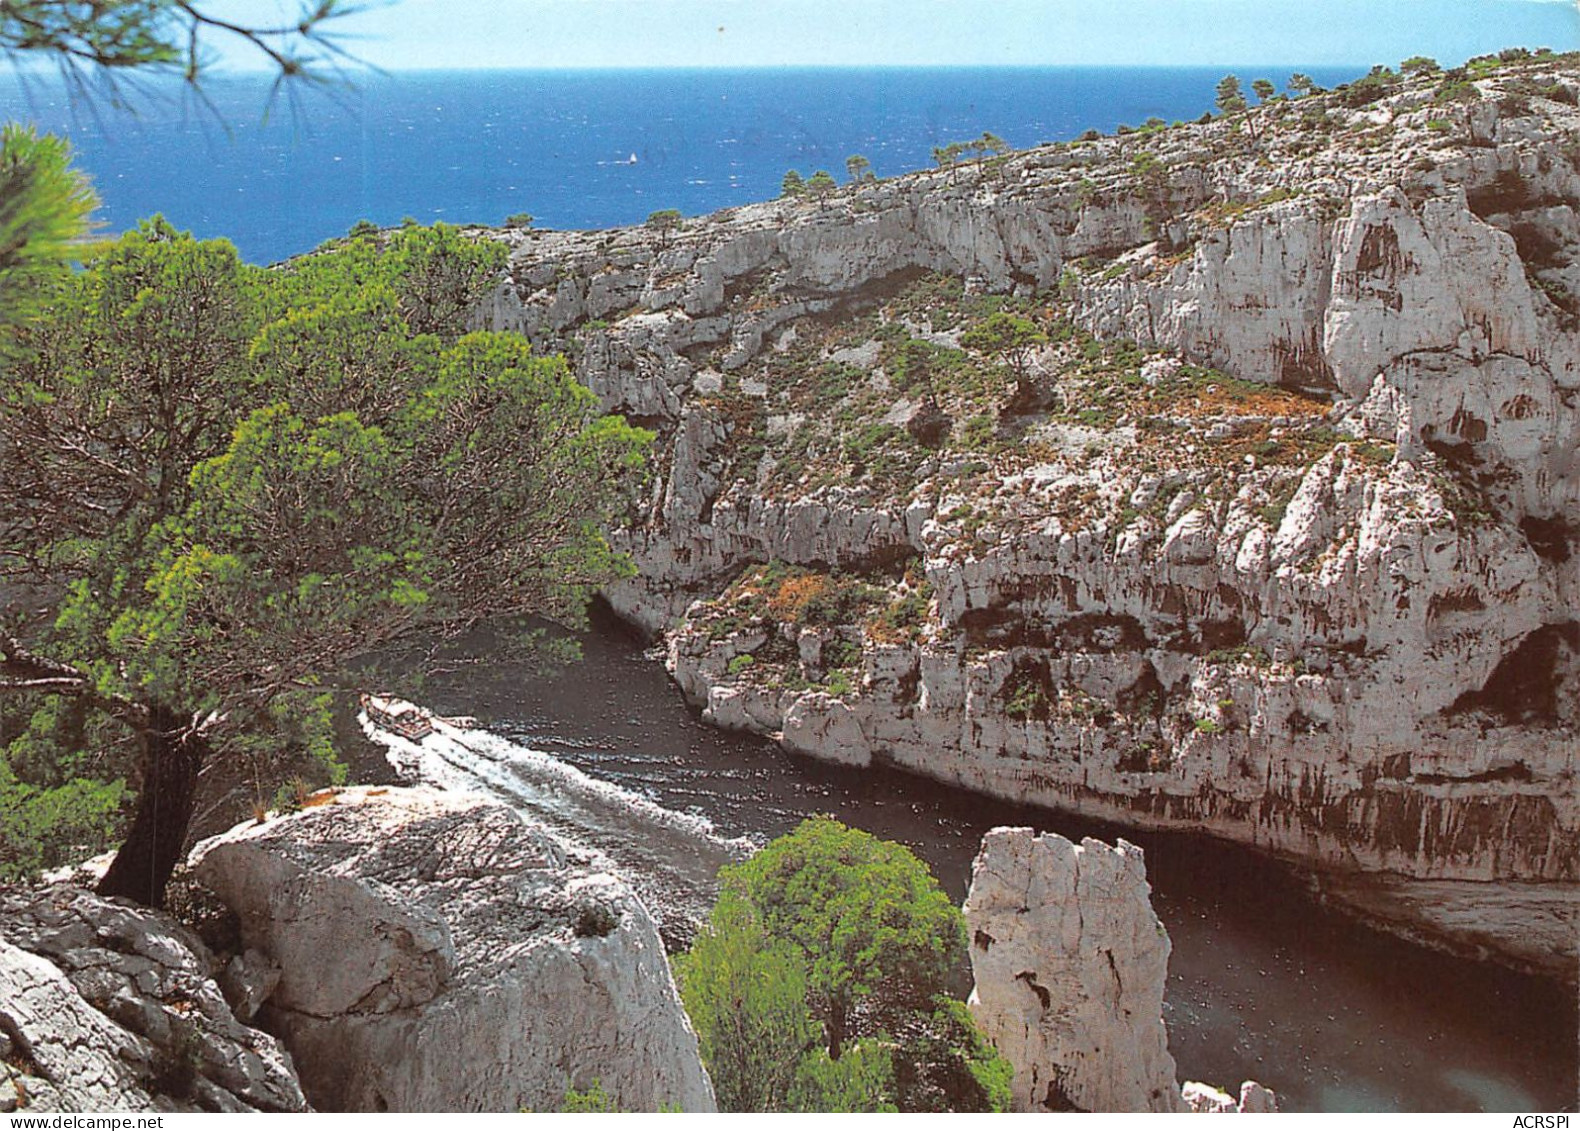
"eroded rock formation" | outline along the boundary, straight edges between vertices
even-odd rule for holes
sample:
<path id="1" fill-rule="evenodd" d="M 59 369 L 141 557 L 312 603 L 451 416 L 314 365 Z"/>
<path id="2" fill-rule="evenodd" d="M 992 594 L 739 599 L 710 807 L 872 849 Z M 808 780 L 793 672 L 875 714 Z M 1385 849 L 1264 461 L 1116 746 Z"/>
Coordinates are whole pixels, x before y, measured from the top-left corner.
<path id="1" fill-rule="evenodd" d="M 1381 871 L 1455 887 L 1483 946 L 1509 957 L 1527 931 L 1497 887 L 1518 880 L 1547 915 L 1571 924 L 1580 865 L 1580 803 L 1575 786 L 1580 666 L 1580 112 L 1575 58 L 1522 60 L 1481 76 L 1428 76 L 1263 107 L 1256 140 L 1225 121 L 1067 145 L 847 189 L 825 201 L 778 201 L 691 220 L 678 232 L 523 233 L 489 320 L 572 356 L 577 373 L 606 403 L 660 432 L 659 473 L 627 540 L 640 574 L 609 594 L 619 612 L 668 639 L 668 666 L 713 721 L 779 736 L 794 750 L 858 765 L 878 758 L 974 790 L 1150 826 L 1200 828 L 1343 874 Z M 1573 977 L 1573 946 L 1514 959 Z M 996 312 L 1024 319 L 1036 332 L 1020 340 L 984 333 Z M 1430 922 L 1420 932 L 1462 939 L 1464 916 Z"/>
<path id="2" fill-rule="evenodd" d="M 626 1110 L 713 1110 L 713 1097 L 656 930 L 645 909 L 622 882 L 569 856 L 561 843 L 502 805 L 480 797 L 422 789 L 361 788 L 322 796 L 328 802 L 261 825 L 242 826 L 197 846 L 194 874 L 236 913 L 252 967 L 267 969 L 273 983 L 258 1015 L 293 1050 L 307 1093 L 319 1108 L 372 1111 L 559 1110 L 568 1089 L 587 1090 L 595 1081 Z"/>
<path id="3" fill-rule="evenodd" d="M 1151 904 L 1142 849 L 1121 840 L 1114 846 L 1086 837 L 1079 846 L 1053 832 L 1038 835 L 1028 828 L 995 828 L 985 836 L 973 865 L 971 886 L 963 909 L 972 938 L 970 956 L 975 984 L 968 1004 L 981 1027 L 1015 1069 L 1012 1088 L 1014 1111 L 1262 1113 L 1278 1111 L 1276 1094 L 1256 1081 L 1244 1081 L 1238 1101 L 1213 1086 L 1193 1081 L 1179 1086 L 1162 1015 L 1171 943 Z"/>
<path id="4" fill-rule="evenodd" d="M 275 1038 L 238 1022 L 213 979 L 215 962 L 202 942 L 166 915 L 61 885 L 0 897 L 0 1111 L 126 1111 L 295 1112 L 308 1110 L 289 1055 Z"/>
<path id="5" fill-rule="evenodd" d="M 1014 1067 L 1013 1102 L 1017 1111 L 1168 1112 L 1181 1110 L 1180 1092 L 1161 1014 L 1171 942 L 1151 906 L 1142 850 L 1121 840 L 1116 847 L 1087 837 L 1079 846 L 1056 834 L 1035 835 L 1030 828 L 998 828 L 984 836 L 963 910 L 973 939 L 970 954 L 975 985 L 969 1004 L 984 1032 Z"/>

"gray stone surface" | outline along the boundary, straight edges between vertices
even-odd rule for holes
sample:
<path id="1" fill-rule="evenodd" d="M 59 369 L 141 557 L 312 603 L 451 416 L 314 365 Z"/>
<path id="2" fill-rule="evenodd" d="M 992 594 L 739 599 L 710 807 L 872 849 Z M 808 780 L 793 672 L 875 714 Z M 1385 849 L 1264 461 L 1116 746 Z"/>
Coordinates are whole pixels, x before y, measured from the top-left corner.
<path id="1" fill-rule="evenodd" d="M 108 1110 L 303 1111 L 307 1106 L 289 1056 L 275 1038 L 238 1022 L 213 979 L 213 959 L 202 942 L 164 914 L 62 885 L 0 896 L 0 1030 L 11 1043 L 24 1110 Z M 18 1102 L 14 1080 L 11 1097 L 0 1102 Z"/>
<path id="2" fill-rule="evenodd" d="M 324 1109 L 417 1111 L 558 1110 L 567 1089 L 587 1090 L 596 1079 L 623 1109 L 712 1111 L 714 1099 L 652 920 L 624 883 L 571 856 L 558 841 L 502 805 L 476 796 L 423 789 L 363 788 L 338 792 L 333 802 L 259 825 L 245 825 L 197 846 L 195 874 L 239 915 L 245 944 L 279 966 L 279 981 L 260 1014 L 295 1054 L 308 1095 Z"/>
<path id="3" fill-rule="evenodd" d="M 1087 837 L 1079 846 L 1051 832 L 1036 836 L 1031 829 L 998 828 L 984 836 L 963 911 L 972 937 L 970 953 L 975 984 L 969 1005 L 985 1033 L 1016 1070 L 1012 1086 L 1015 1111 L 1168 1112 L 1180 1110 L 1180 1093 L 1161 1015 L 1171 942 L 1151 906 L 1142 850 L 1121 840 L 1116 847 Z"/>

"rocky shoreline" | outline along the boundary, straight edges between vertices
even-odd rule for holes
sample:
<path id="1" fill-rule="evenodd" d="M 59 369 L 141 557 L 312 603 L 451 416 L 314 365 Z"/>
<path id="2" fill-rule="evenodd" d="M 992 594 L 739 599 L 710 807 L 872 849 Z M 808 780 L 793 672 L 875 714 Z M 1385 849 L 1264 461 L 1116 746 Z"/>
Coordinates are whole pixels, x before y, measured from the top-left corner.
<path id="1" fill-rule="evenodd" d="M 197 845 L 176 888 L 184 919 L 95 894 L 67 879 L 0 893 L 0 1112 L 559 1111 L 571 1092 L 598 1089 L 618 1110 L 712 1112 L 715 1098 L 653 922 L 627 886 L 506 807 L 476 795 L 416 786 L 354 788 L 313 794 L 299 811 L 250 821 Z M 984 837 L 964 910 L 973 933 L 971 1009 L 1015 1071 L 1013 1110 L 1276 1112 L 1276 1095 L 1252 1080 L 1242 1085 L 1238 1100 L 1207 1084 L 1179 1083 L 1161 1015 L 1171 942 L 1152 908 L 1141 849 L 1001 827 Z"/>
<path id="2" fill-rule="evenodd" d="M 559 1111 L 570 1092 L 598 1088 L 623 1110 L 712 1111 L 714 1098 L 653 921 L 625 883 L 496 802 L 478 796 L 423 788 L 362 787 L 314 794 L 301 811 L 246 823 L 197 845 L 180 889 L 203 893 L 204 903 L 188 913 L 208 926 L 209 943 L 172 917 L 62 883 L 0 894 L 0 1111 Z"/>
<path id="3" fill-rule="evenodd" d="M 511 275 L 485 320 L 567 355 L 602 401 L 659 433 L 659 473 L 624 539 L 639 573 L 608 596 L 620 614 L 664 639 L 672 676 L 713 722 L 776 736 L 791 750 L 858 765 L 881 760 L 974 791 L 1150 827 L 1202 830 L 1300 862 L 1330 887 L 1431 883 L 1433 898 L 1349 899 L 1349 907 L 1417 938 L 1574 980 L 1580 828 L 1575 775 L 1580 696 L 1580 466 L 1573 458 L 1580 425 L 1580 70 L 1566 57 L 1518 61 L 1473 77 L 1425 75 L 1261 107 L 1256 132 L 1224 119 L 1066 145 L 689 220 L 678 230 L 500 234 L 515 243 Z M 1031 332 L 994 339 L 995 314 L 1020 319 Z"/>

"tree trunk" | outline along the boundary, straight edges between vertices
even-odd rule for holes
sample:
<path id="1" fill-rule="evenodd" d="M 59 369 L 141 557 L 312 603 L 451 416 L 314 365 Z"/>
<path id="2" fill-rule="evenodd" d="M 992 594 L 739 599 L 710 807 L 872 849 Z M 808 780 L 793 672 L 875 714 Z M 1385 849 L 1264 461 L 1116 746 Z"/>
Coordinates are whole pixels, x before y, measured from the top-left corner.
<path id="1" fill-rule="evenodd" d="M 186 719 L 166 707 L 153 708 L 149 727 L 141 736 L 142 782 L 137 811 L 129 833 L 97 889 L 99 895 L 124 897 L 148 907 L 162 907 L 168 879 L 181 857 L 195 805 L 198 776 L 209 752 L 206 740 L 184 732 Z"/>
<path id="2" fill-rule="evenodd" d="M 837 1000 L 831 1003 L 831 1010 L 826 1029 L 829 1056 L 832 1061 L 840 1060 L 848 1033 L 848 1023 L 847 1010 L 843 1002 Z"/>

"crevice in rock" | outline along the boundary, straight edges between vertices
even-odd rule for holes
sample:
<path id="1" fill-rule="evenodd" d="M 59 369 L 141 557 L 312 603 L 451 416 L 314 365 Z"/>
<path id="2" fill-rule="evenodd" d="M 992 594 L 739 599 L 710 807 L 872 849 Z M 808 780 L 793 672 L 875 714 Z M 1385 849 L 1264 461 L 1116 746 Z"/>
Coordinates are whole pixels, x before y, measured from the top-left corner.
<path id="1" fill-rule="evenodd" d="M 1560 515 L 1546 516 L 1526 515 L 1520 522 L 1520 528 L 1533 550 L 1545 560 L 1557 564 L 1568 562 L 1576 546 L 1580 544 L 1580 527 Z"/>
<path id="2" fill-rule="evenodd" d="M 1533 780 L 1533 775 L 1529 767 L 1525 762 L 1516 760 L 1512 765 L 1498 767 L 1473 774 L 1461 775 L 1430 773 L 1421 773 L 1413 775 L 1412 780 L 1417 783 L 1434 785 L 1451 784 L 1516 783 L 1527 783 Z"/>
<path id="3" fill-rule="evenodd" d="M 0 1036 L 4 1037 L 9 1046 L 6 1056 L 0 1064 L 8 1065 L 25 1075 L 47 1080 L 51 1079 L 38 1064 L 32 1051 L 32 1046 L 18 1027 L 5 1014 L 0 1014 Z"/>
<path id="4" fill-rule="evenodd" d="M 1071 1099 L 1062 1086 L 1062 1081 L 1059 1073 L 1055 1071 L 1054 1078 L 1050 1081 L 1042 1102 L 1043 1108 L 1051 1112 L 1084 1113 L 1086 1109 L 1082 1108 Z"/>
<path id="5" fill-rule="evenodd" d="M 1162 717 L 1166 709 L 1168 694 L 1157 674 L 1156 669 L 1150 661 L 1143 661 L 1142 671 L 1133 684 L 1117 693 L 1116 704 L 1120 711 L 1129 716 L 1142 715 L 1154 718 Z"/>
<path id="6" fill-rule="evenodd" d="M 1022 971 L 1015 976 L 1016 980 L 1025 983 L 1034 993 L 1037 997 L 1043 1010 L 1051 1008 L 1051 993 L 1047 988 L 1039 984 L 1035 973 L 1030 971 Z"/>

